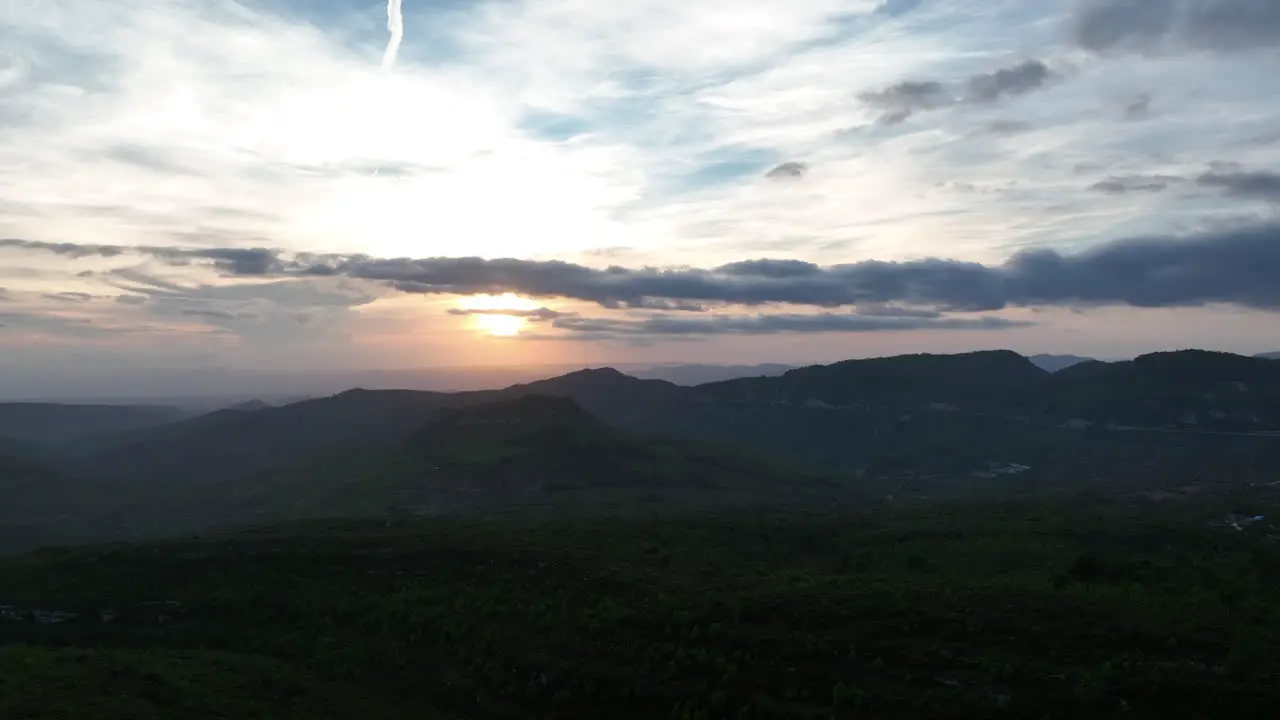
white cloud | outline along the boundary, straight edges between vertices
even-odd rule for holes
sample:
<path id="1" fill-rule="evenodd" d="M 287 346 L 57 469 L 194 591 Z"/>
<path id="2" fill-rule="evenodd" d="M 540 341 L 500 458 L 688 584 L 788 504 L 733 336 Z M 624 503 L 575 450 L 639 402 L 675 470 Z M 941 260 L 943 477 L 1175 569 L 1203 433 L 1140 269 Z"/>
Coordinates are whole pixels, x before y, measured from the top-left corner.
<path id="1" fill-rule="evenodd" d="M 588 247 L 609 232 L 608 207 L 635 190 L 599 177 L 599 154 L 546 146 L 526 138 L 514 126 L 517 106 L 465 69 L 408 69 L 388 76 L 316 30 L 225 2 L 210 3 L 197 13 L 191 3 L 124 1 L 76 15 L 71 3 L 10 7 L 0 12 L 28 62 L 40 64 L 35 49 L 55 36 L 64 47 L 103 58 L 106 88 L 101 91 L 73 85 L 77 72 L 58 85 L 34 85 L 23 90 L 38 109 L 39 119 L 0 140 L 0 158 L 16 172 L 0 175 L 0 190 L 10 202 L 27 206 L 27 218 L 13 213 L 0 221 L 7 235 L 155 242 L 190 226 L 190 212 L 211 203 L 244 213 L 240 220 L 225 219 L 208 230 L 266 236 L 290 246 L 412 254 L 472 252 L 529 254 L 525 239 L 531 226 L 549 228 L 543 241 L 549 251 Z M 122 160 L 119 148 L 144 148 L 154 163 Z M 376 172 L 380 164 L 416 167 L 416 172 L 383 177 Z M 91 209 L 128 207 L 136 217 L 124 220 Z M 340 171 L 357 161 L 364 173 Z"/>

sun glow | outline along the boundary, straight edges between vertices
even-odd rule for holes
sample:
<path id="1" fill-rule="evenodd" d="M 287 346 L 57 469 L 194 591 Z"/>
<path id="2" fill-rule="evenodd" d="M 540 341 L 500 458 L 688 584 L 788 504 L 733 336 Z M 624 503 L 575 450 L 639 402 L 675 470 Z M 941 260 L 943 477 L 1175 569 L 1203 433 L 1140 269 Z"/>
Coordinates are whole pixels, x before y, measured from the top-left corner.
<path id="1" fill-rule="evenodd" d="M 504 310 L 525 311 L 535 310 L 539 307 L 538 303 L 530 299 L 509 292 L 498 295 L 491 295 L 487 294 L 466 296 L 460 299 L 458 303 L 460 308 L 473 311 L 487 311 L 491 312 Z"/>
<path id="2" fill-rule="evenodd" d="M 539 307 L 538 303 L 511 293 L 504 293 L 499 295 L 477 295 L 461 298 L 458 303 L 460 308 L 472 312 L 471 318 L 475 327 L 482 332 L 490 336 L 507 337 L 518 335 L 527 325 L 527 319 L 517 314 L 504 314 L 503 310 L 516 313 L 534 310 Z"/>
<path id="3" fill-rule="evenodd" d="M 510 315 L 498 314 L 486 314 L 472 316 L 476 327 L 483 332 L 492 336 L 509 337 L 517 335 L 526 325 L 525 318 Z"/>

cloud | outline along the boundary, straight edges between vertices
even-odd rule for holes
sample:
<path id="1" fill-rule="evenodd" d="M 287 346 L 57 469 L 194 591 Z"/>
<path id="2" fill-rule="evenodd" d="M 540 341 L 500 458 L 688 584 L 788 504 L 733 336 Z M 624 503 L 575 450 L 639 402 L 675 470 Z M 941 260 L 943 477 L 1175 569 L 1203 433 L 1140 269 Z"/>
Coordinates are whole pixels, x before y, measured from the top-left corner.
<path id="1" fill-rule="evenodd" d="M 788 161 L 777 165 L 771 169 L 766 173 L 766 177 L 773 178 L 799 178 L 805 175 L 809 169 L 806 163 L 795 161 Z"/>
<path id="2" fill-rule="evenodd" d="M 946 318 L 868 315 L 857 313 L 818 313 L 814 314 L 786 314 L 722 315 L 702 318 L 658 315 L 636 320 L 628 319 L 568 317 L 553 322 L 555 328 L 575 333 L 583 333 L 596 340 L 615 338 L 677 336 L 758 335 L 776 334 L 896 332 L 922 330 L 997 330 L 1026 327 L 1029 323 L 994 317 L 970 318 Z"/>
<path id="3" fill-rule="evenodd" d="M 42 296 L 46 299 L 62 302 L 79 303 L 91 302 L 94 298 L 92 294 L 81 292 L 58 292 L 54 293 L 47 293 Z"/>
<path id="4" fill-rule="evenodd" d="M 1273 202 L 1280 202 L 1280 174 L 1269 172 L 1250 172 L 1224 169 L 1220 171 L 1213 171 L 1203 174 L 1197 178 L 1197 183 L 1203 186 L 1220 189 L 1226 195 L 1243 198 L 1267 200 Z"/>
<path id="5" fill-rule="evenodd" d="M 138 143 L 126 142 L 107 146 L 98 150 L 97 155 L 102 158 L 164 174 L 183 175 L 194 174 L 198 172 L 194 167 L 185 162 L 171 149 Z"/>
<path id="6" fill-rule="evenodd" d="M 186 249 L 174 247 L 141 246 L 135 247 L 114 245 L 58 243 L 7 238 L 0 240 L 0 248 L 41 250 L 73 258 L 97 257 L 112 258 L 127 254 L 138 254 L 147 255 L 177 265 L 186 264 L 194 260 L 209 260 L 218 268 L 234 275 L 265 275 L 281 269 L 278 251 L 262 248 L 224 248 Z"/>
<path id="7" fill-rule="evenodd" d="M 911 308 L 887 304 L 866 303 L 858 306 L 855 311 L 858 315 L 872 317 L 905 318 L 939 318 L 943 315 L 935 309 Z"/>
<path id="8" fill-rule="evenodd" d="M 180 311 L 183 316 L 204 319 L 226 321 L 233 321 L 247 319 L 255 319 L 257 316 L 251 313 L 235 313 L 226 311 L 205 309 L 188 309 Z"/>
<path id="9" fill-rule="evenodd" d="M 918 112 L 932 110 L 948 106 L 956 102 L 956 99 L 945 85 L 936 81 L 903 81 L 881 90 L 864 92 L 859 97 L 865 103 L 883 110 L 885 114 L 880 117 L 880 124 L 891 125 L 901 122 Z"/>
<path id="10" fill-rule="evenodd" d="M 719 274 L 728 276 L 768 278 L 779 279 L 807 277 L 820 273 L 822 268 L 812 263 L 798 260 L 788 260 L 758 259 L 731 263 L 719 266 L 716 270 Z"/>
<path id="11" fill-rule="evenodd" d="M 645 297 L 626 300 L 608 299 L 600 301 L 599 305 L 605 308 L 615 310 L 653 310 L 691 312 L 704 312 L 708 310 L 707 304 L 684 300 L 674 300 L 662 298 Z"/>
<path id="12" fill-rule="evenodd" d="M 1012 136 L 1030 131 L 1033 127 L 1030 123 L 1019 121 L 1001 120 L 989 124 L 986 129 L 991 134 L 1003 136 Z"/>
<path id="13" fill-rule="evenodd" d="M 923 4 L 925 0 L 885 0 L 880 6 L 876 8 L 876 13 L 893 17 L 904 15 L 917 9 Z"/>
<path id="14" fill-rule="evenodd" d="M 387 7 L 387 27 L 389 34 L 388 43 L 384 51 L 382 66 L 384 72 L 390 71 L 394 66 L 403 37 L 404 31 L 404 25 L 401 0 L 388 0 Z"/>
<path id="15" fill-rule="evenodd" d="M 1123 113 L 1125 119 L 1131 121 L 1141 120 L 1150 117 L 1152 97 L 1149 93 L 1143 92 L 1131 98 L 1124 104 Z"/>
<path id="16" fill-rule="evenodd" d="M 1272 167 L 1274 148 L 1237 145 L 1275 126 L 1280 106 L 1268 89 L 1264 54 L 1116 63 L 1080 62 L 1063 31 L 1062 3 L 835 0 L 584 3 L 574 0 L 404 4 L 406 36 L 393 73 L 379 72 L 385 36 L 381 7 L 348 8 L 349 3 L 189 2 L 183 0 L 0 4 L 0 120 L 7 128 L 0 141 L 0 237 L 92 242 L 32 260 L 30 276 L 2 250 L 0 281 L 52 313 L 110 313 L 201 327 L 183 310 L 259 314 L 262 319 L 225 328 L 239 356 L 273 347 L 284 364 L 326 344 L 312 336 L 333 327 L 332 345 L 374 347 L 379 328 L 417 329 L 449 320 L 413 294 L 513 288 L 584 300 L 614 312 L 561 308 L 612 317 L 651 311 L 705 321 L 739 301 L 763 313 L 843 306 L 871 315 L 876 302 L 927 312 L 1029 302 L 1007 257 L 1015 248 L 1054 247 L 1074 272 L 1079 250 L 1103 238 L 1201 229 L 1235 211 L 1213 191 L 1130 194 L 1131 203 L 1086 188 L 1095 181 L 1156 171 L 1196 177 L 1204 159 L 1242 153 L 1258 168 Z M 1144 88 L 1158 94 L 1159 116 L 1141 124 L 1119 122 L 1125 100 Z M 44 302 L 41 292 L 82 289 L 109 299 L 81 307 Z M 380 298 L 357 310 L 358 298 L 326 300 L 314 296 L 340 284 Z M 871 123 L 930 111 L 929 122 L 884 129 Z M 466 341 L 422 330 L 412 337 L 461 348 Z M 139 308 L 109 301 L 121 293 L 146 299 Z M 125 277 L 123 265 L 175 290 Z M 306 333 L 292 336 L 299 314 L 314 318 Z M 592 248 L 630 248 L 625 255 L 588 255 Z M 1078 178 L 1066 171 L 1085 162 L 1098 168 Z M 1052 82 L 1071 62 L 1071 83 Z M 63 278 L 90 267 L 95 277 Z M 901 262 L 836 264 L 869 258 Z"/>
<path id="17" fill-rule="evenodd" d="M 1041 60 L 1029 59 L 1013 65 L 988 72 L 973 75 L 952 87 L 935 80 L 910 80 L 899 82 L 881 90 L 865 92 L 859 96 L 863 103 L 885 111 L 878 121 L 882 125 L 895 125 L 917 113 L 963 104 L 989 104 L 1005 98 L 1024 95 L 1041 88 L 1054 76 L 1054 72 Z"/>
<path id="18" fill-rule="evenodd" d="M 483 308 L 452 308 L 448 310 L 448 314 L 458 316 L 491 315 L 500 315 L 524 318 L 534 322 L 549 321 L 572 316 L 574 313 L 566 313 L 543 307 L 532 309 L 505 309 Z"/>
<path id="19" fill-rule="evenodd" d="M 1048 66 L 1039 60 L 1029 59 L 1011 67 L 971 77 L 966 83 L 967 94 L 965 100 L 972 102 L 993 102 L 1004 97 L 1022 95 L 1043 87 L 1052 74 Z"/>
<path id="20" fill-rule="evenodd" d="M 535 262 L 510 259 L 444 258 L 417 260 L 359 260 L 339 267 L 339 271 L 362 279 L 388 281 L 406 291 L 439 293 L 514 292 L 540 297 L 565 297 L 594 302 L 641 302 L 646 298 L 746 305 L 777 303 L 820 307 L 897 302 L 956 310 L 994 310 L 1009 306 L 1100 304 L 1174 306 L 1222 302 L 1257 308 L 1280 309 L 1280 287 L 1272 278 L 1280 276 L 1280 225 L 1265 225 L 1178 238 L 1141 238 L 1109 242 L 1073 256 L 1050 250 L 1023 251 L 997 267 L 942 258 L 895 262 L 870 261 L 823 267 L 796 261 L 763 260 L 734 263 L 711 269 L 619 268 L 595 269 L 557 261 Z"/>
<path id="21" fill-rule="evenodd" d="M 1182 49 L 1235 52 L 1274 47 L 1280 42 L 1280 5 L 1272 0 L 1081 0 L 1072 21 L 1073 38 L 1082 48 L 1097 52 L 1153 51 Z"/>
<path id="22" fill-rule="evenodd" d="M 45 339 L 71 344 L 87 343 L 109 347 L 117 344 L 122 336 L 138 338 L 149 338 L 162 342 L 169 342 L 201 338 L 221 337 L 223 333 L 216 329 L 184 327 L 175 327 L 167 324 L 111 317 L 107 315 L 76 315 L 39 312 L 14 312 L 0 314 L 0 320 L 12 328 L 35 334 Z"/>
<path id="23" fill-rule="evenodd" d="M 1126 194 L 1130 192 L 1158 192 L 1166 190 L 1170 184 L 1182 182 L 1184 178 L 1168 175 L 1132 175 L 1128 176 L 1113 176 L 1093 184 L 1090 189 L 1099 192 L 1115 195 Z"/>
<path id="24" fill-rule="evenodd" d="M 1257 309 L 1280 310 L 1280 224 L 1272 223 L 1207 231 L 1192 235 L 1138 237 L 1104 243 L 1071 255 L 1048 249 L 1024 250 L 998 265 L 934 258 L 900 261 L 868 261 L 826 266 L 795 260 L 761 259 L 734 262 L 711 268 L 663 267 L 590 267 L 562 261 L 463 258 L 381 259 L 363 256 L 295 255 L 267 251 L 269 262 L 244 264 L 245 276 L 258 277 L 262 268 L 270 268 L 273 278 L 344 277 L 387 284 L 406 293 L 461 295 L 515 293 L 538 298 L 568 298 L 610 307 L 642 307 L 674 303 L 756 306 L 778 304 L 823 308 L 896 303 L 948 311 L 988 311 L 1012 307 L 1102 305 L 1173 307 L 1222 303 Z M 68 253 L 62 245 L 23 244 L 26 248 Z M 201 256 L 221 258 L 227 254 L 216 250 L 200 250 Z M 132 252 L 152 253 L 154 249 L 113 248 L 120 254 Z M 218 265 L 226 273 L 235 266 Z"/>

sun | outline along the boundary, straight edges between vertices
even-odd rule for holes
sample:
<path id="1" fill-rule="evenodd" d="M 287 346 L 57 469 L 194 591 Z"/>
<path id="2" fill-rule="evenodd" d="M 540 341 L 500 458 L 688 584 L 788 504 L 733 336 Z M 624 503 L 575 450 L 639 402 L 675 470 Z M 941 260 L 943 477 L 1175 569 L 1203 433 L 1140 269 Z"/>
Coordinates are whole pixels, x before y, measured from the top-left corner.
<path id="1" fill-rule="evenodd" d="M 526 311 L 538 309 L 538 303 L 530 299 L 509 292 L 498 295 L 484 294 L 467 296 L 460 299 L 458 303 L 459 307 L 466 310 L 479 311 L 496 311 L 507 310 Z"/>
<path id="2" fill-rule="evenodd" d="M 476 327 L 483 332 L 491 336 L 508 337 L 518 335 L 526 324 L 525 318 L 511 315 L 497 314 L 484 314 L 472 316 Z"/>
<path id="3" fill-rule="evenodd" d="M 504 314 L 503 311 L 522 312 L 538 309 L 539 305 L 532 300 L 510 293 L 505 293 L 498 295 L 475 295 L 461 298 L 458 303 L 460 308 L 471 312 L 471 318 L 476 328 L 487 335 L 501 337 L 511 337 L 519 334 L 527 325 L 527 319 L 517 314 Z"/>

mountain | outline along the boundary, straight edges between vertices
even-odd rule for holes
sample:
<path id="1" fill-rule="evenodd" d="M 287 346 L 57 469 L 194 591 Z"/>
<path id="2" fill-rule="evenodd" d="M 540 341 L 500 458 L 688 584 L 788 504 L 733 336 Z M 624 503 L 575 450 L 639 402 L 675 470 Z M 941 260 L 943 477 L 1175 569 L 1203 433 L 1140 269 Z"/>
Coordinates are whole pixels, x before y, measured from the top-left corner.
<path id="1" fill-rule="evenodd" d="M 246 412 L 252 412 L 265 409 L 272 407 L 272 405 L 260 399 L 254 399 L 234 404 L 224 409 L 228 410 Z"/>
<path id="2" fill-rule="evenodd" d="M 1015 352 L 991 351 L 958 355 L 914 355 L 851 361 L 792 370 L 779 377 L 743 378 L 688 388 L 667 381 L 639 379 L 610 368 L 590 369 L 499 390 L 449 394 L 412 391 L 349 391 L 335 396 L 251 412 L 225 411 L 143 432 L 136 441 L 85 456 L 75 470 L 156 485 L 174 481 L 215 484 L 300 463 L 318 454 L 381 448 L 405 438 L 443 411 L 533 395 L 568 397 L 595 419 L 637 437 L 700 442 L 766 455 L 812 471 L 869 472 L 878 467 L 928 466 L 954 468 L 1000 458 L 1008 438 L 1068 423 L 1239 431 L 1280 428 L 1269 399 L 1280 385 L 1276 367 L 1267 361 L 1214 353 L 1159 354 L 1121 363 L 1083 362 L 1051 374 Z M 1013 432 L 1010 422 L 1030 429 Z M 1023 443 L 1041 444 L 1029 435 Z"/>
<path id="3" fill-rule="evenodd" d="M 743 365 L 687 364 L 664 365 L 626 369 L 627 374 L 643 379 L 658 379 L 684 386 L 691 386 L 745 377 L 777 376 L 795 368 L 796 366 L 772 363 L 767 364 Z"/>
<path id="4" fill-rule="evenodd" d="M 776 378 L 741 379 L 699 386 L 695 391 L 716 400 L 752 404 L 766 403 L 904 413 L 940 409 L 1054 425 L 1075 422 L 1133 427 L 1227 431 L 1280 430 L 1280 367 L 1265 359 L 1209 351 L 1189 350 L 1143 355 L 1131 361 L 1105 363 L 1086 359 L 1050 373 L 1027 358 L 1008 351 L 989 351 L 956 355 L 913 355 L 851 361 L 794 370 Z"/>
<path id="5" fill-rule="evenodd" d="M 417 391 L 374 391 L 355 389 L 327 398 L 309 400 L 280 407 L 265 407 L 250 411 L 232 408 L 118 437 L 112 444 L 86 446 L 81 452 L 67 453 L 63 468 L 76 475 L 101 477 L 137 490 L 179 482 L 188 485 L 220 482 L 296 462 L 319 453 L 382 444 L 408 435 L 441 407 L 464 400 L 467 396 Z"/>
<path id="6" fill-rule="evenodd" d="M 935 404 L 985 406 L 1012 401 L 1046 378 L 1047 373 L 1019 354 L 1005 350 L 949 355 L 922 354 L 847 361 L 792 370 L 776 378 L 747 378 L 700 386 L 696 389 L 704 395 L 721 399 L 837 406 L 915 407 Z"/>
<path id="7" fill-rule="evenodd" d="M 1131 361 L 1081 363 L 1058 372 L 1039 398 L 1039 412 L 1050 418 L 1079 418 L 1098 424 L 1243 432 L 1280 429 L 1280 366 L 1262 358 L 1197 350 L 1145 354 Z"/>
<path id="8" fill-rule="evenodd" d="M 113 501 L 112 494 L 97 483 L 80 481 L 26 456 L 13 453 L 6 444 L 0 444 L 0 527 L 0 552 L 32 548 L 53 542 L 72 542 L 120 536 L 120 528 L 114 524 L 108 509 Z"/>
<path id="9" fill-rule="evenodd" d="M 743 378 L 688 387 L 662 380 L 635 378 L 611 368 L 590 369 L 498 390 L 457 393 L 358 389 L 279 407 L 230 408 L 157 426 L 89 437 L 53 452 L 28 443 L 0 442 L 10 457 L 49 473 L 54 495 L 94 498 L 73 515 L 93 526 L 120 532 L 125 525 L 177 531 L 221 523 L 328 513 L 374 515 L 397 511 L 473 511 L 535 506 L 600 507 L 609 494 L 625 505 L 656 494 L 674 506 L 769 496 L 766 485 L 789 497 L 800 479 L 831 475 L 855 482 L 860 494 L 907 492 L 919 496 L 971 491 L 996 468 L 1035 467 L 1029 477 L 1058 484 L 1103 478 L 1115 487 L 1185 482 L 1202 475 L 1259 479 L 1280 467 L 1280 442 L 1265 432 L 1280 430 L 1280 365 L 1265 359 L 1199 351 L 1154 354 L 1115 364 L 1086 360 L 1051 374 L 1015 352 L 989 351 L 956 355 L 907 355 L 797 368 L 775 377 Z M 745 454 L 786 467 L 754 475 Z M 726 493 L 700 484 L 709 476 L 723 488 L 736 476 L 743 484 Z M 678 491 L 657 489 L 665 479 L 677 478 Z M 618 487 L 606 486 L 620 467 L 636 469 L 618 476 Z M 464 449 L 485 462 L 464 463 Z"/>
<path id="10" fill-rule="evenodd" d="M 1089 362 L 1094 359 L 1072 355 L 1036 354 L 1027 358 L 1034 364 L 1047 372 L 1054 373 L 1069 367 L 1085 362 Z"/>
<path id="11" fill-rule="evenodd" d="M 663 381 L 642 381 L 611 370 L 587 370 L 499 391 L 440 393 L 426 391 L 354 389 L 332 396 L 277 407 L 229 408 L 168 424 L 115 435 L 107 442 L 85 443 L 64 453 L 58 467 L 72 476 L 99 478 L 124 492 L 137 495 L 175 485 L 181 488 L 203 485 L 217 485 L 305 461 L 313 456 L 380 448 L 404 439 L 443 409 L 532 394 L 552 394 L 580 399 L 585 407 L 619 425 L 651 426 L 656 404 L 682 390 Z"/>
<path id="12" fill-rule="evenodd" d="M 530 394 L 446 410 L 399 442 L 359 451 L 329 454 L 237 481 L 218 484 L 198 493 L 171 494 L 164 512 L 170 530 L 246 521 L 265 522 L 291 518 L 377 516 L 392 514 L 430 515 L 479 512 L 543 510 L 555 514 L 576 510 L 679 508 L 767 503 L 828 502 L 842 493 L 838 484 L 821 476 L 781 468 L 775 464 L 695 444 L 641 439 L 606 425 L 569 398 Z"/>
<path id="13" fill-rule="evenodd" d="M 1255 357 L 1269 359 L 1280 359 L 1280 352 L 1270 352 L 1268 353 L 1260 353 L 1254 356 Z"/>
<path id="14" fill-rule="evenodd" d="M 429 508 L 443 490 L 457 497 L 471 496 L 467 504 L 505 505 L 538 502 L 592 502 L 616 495 L 623 501 L 676 499 L 732 502 L 768 498 L 776 500 L 809 490 L 830 487 L 815 478 L 721 451 L 678 442 L 641 439 L 610 427 L 586 412 L 577 402 L 563 397 L 528 395 L 518 398 L 456 409 L 427 424 L 410 438 L 405 451 L 430 467 L 444 479 L 420 484 L 418 490 Z"/>
<path id="15" fill-rule="evenodd" d="M 176 421 L 186 416 L 186 412 L 176 407 L 133 405 L 78 405 L 47 403 L 15 402 L 0 404 L 0 436 L 18 440 L 45 443 L 76 442 L 92 436 L 131 431 L 160 425 Z"/>
<path id="16" fill-rule="evenodd" d="M 693 396 L 689 389 L 664 380 L 634 378 L 611 367 L 581 370 L 557 377 L 514 386 L 489 393 L 475 393 L 476 398 L 493 399 L 511 399 L 527 395 L 546 395 L 570 398 L 591 414 L 614 426 L 644 433 L 661 427 L 693 401 Z"/>

